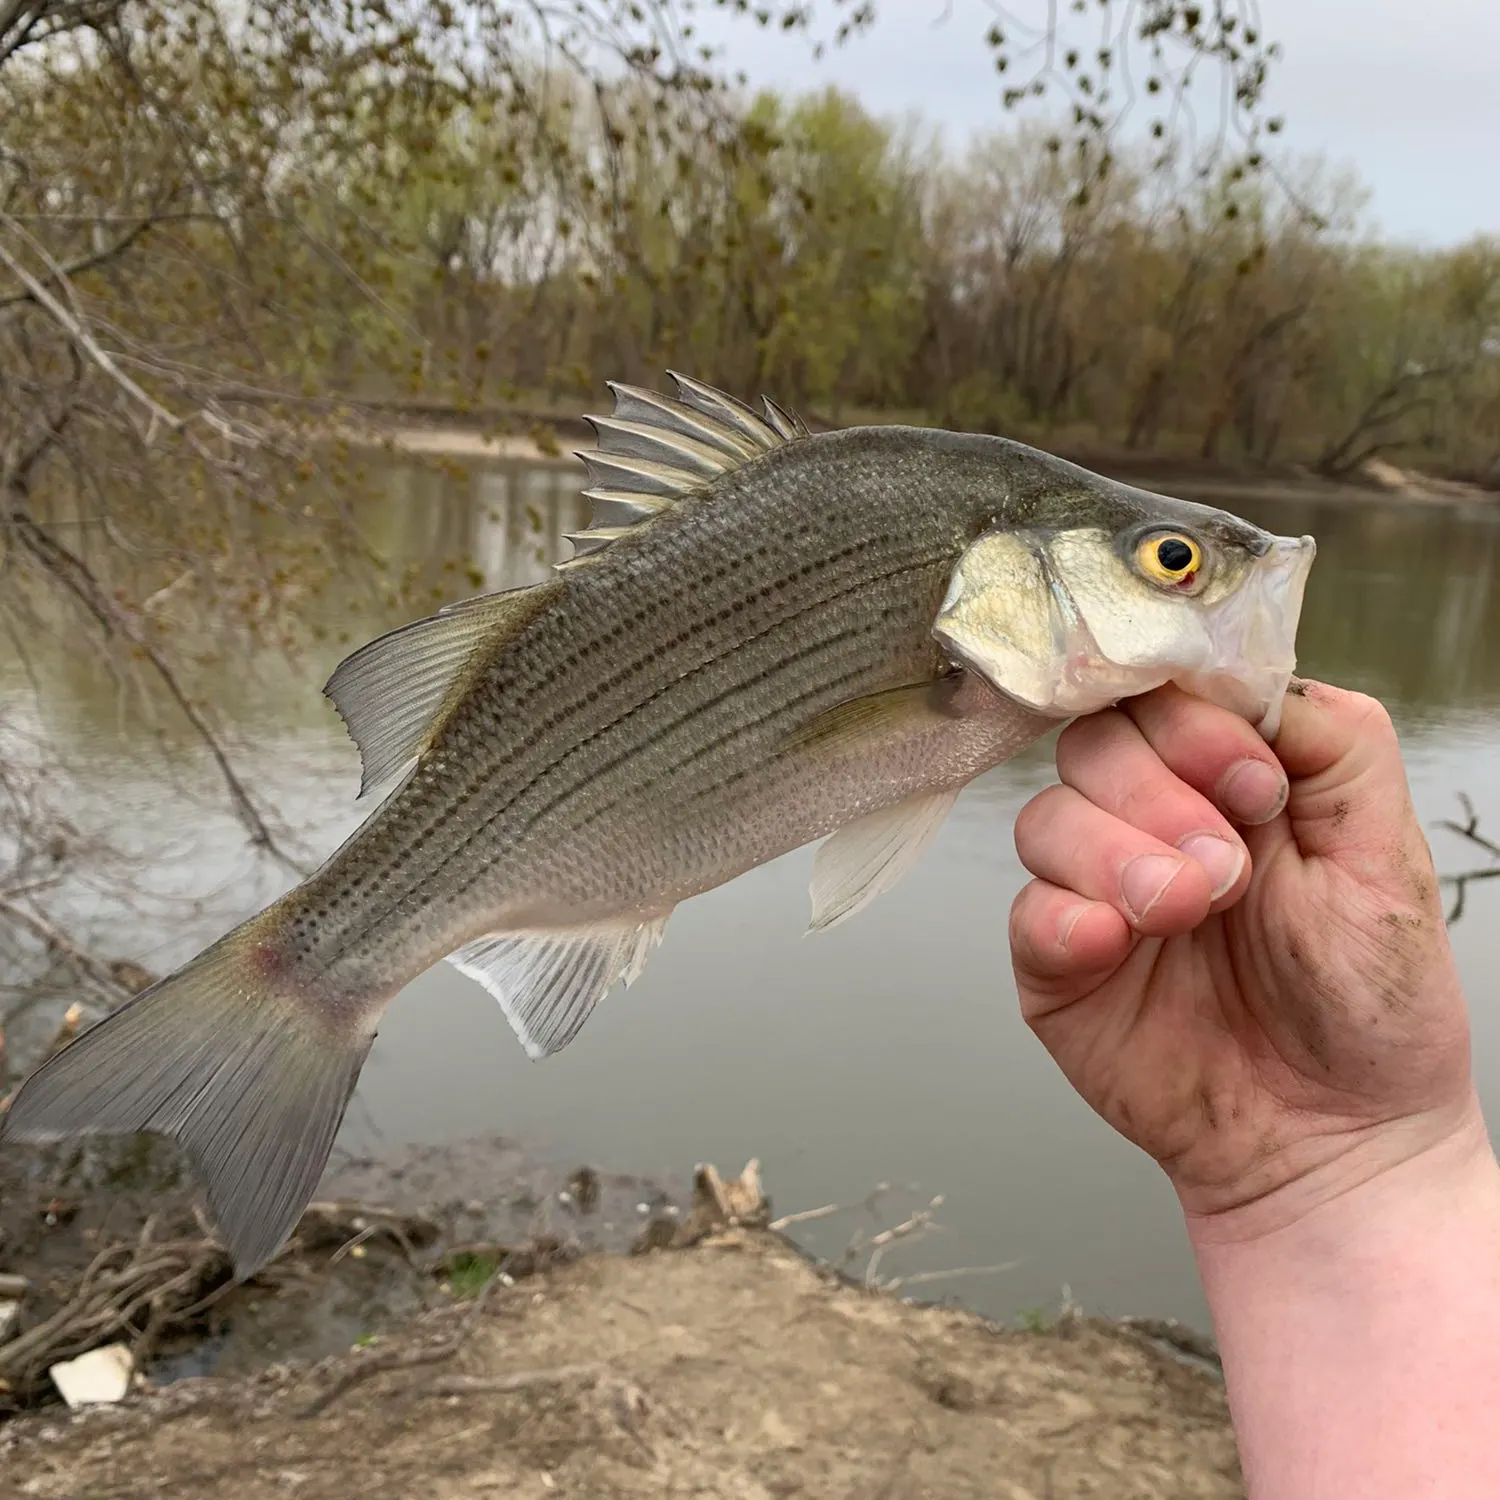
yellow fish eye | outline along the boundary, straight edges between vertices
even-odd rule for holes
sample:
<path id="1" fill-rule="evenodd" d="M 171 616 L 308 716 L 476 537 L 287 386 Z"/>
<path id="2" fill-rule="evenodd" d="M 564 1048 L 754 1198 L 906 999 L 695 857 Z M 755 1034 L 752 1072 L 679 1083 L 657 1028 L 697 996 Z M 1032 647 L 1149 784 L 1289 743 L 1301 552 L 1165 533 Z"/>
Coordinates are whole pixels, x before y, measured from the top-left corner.
<path id="1" fill-rule="evenodd" d="M 1139 568 L 1148 579 L 1167 586 L 1180 586 L 1192 582 L 1201 568 L 1203 560 L 1201 546 L 1190 537 L 1179 533 L 1156 533 L 1142 540 L 1137 548 L 1136 558 Z"/>

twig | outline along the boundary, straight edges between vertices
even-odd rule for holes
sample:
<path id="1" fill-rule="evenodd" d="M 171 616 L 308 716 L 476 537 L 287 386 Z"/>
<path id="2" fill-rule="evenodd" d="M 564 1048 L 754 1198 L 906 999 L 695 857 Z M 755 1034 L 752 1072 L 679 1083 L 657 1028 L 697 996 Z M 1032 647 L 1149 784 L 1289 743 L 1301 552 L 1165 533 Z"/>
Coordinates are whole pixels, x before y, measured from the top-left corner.
<path id="1" fill-rule="evenodd" d="M 362 1355 L 321 1393 L 297 1412 L 300 1419 L 307 1420 L 318 1416 L 355 1387 L 380 1374 L 446 1361 L 456 1355 L 475 1329 L 487 1303 L 491 1290 L 500 1280 L 498 1274 L 488 1279 L 476 1297 L 470 1310 L 459 1329 L 448 1340 L 416 1350 L 377 1349 Z"/>
<path id="2" fill-rule="evenodd" d="M 92 616 L 106 636 L 120 636 L 145 658 L 214 761 L 236 814 L 255 846 L 262 848 L 299 875 L 306 873 L 283 851 L 258 812 L 248 790 L 208 722 L 162 653 L 131 622 L 112 600 L 82 556 L 68 549 L 24 511 L 17 510 L 9 517 L 13 535 L 40 566 L 54 577 Z"/>
<path id="3" fill-rule="evenodd" d="M 1213 1339 L 1199 1333 L 1174 1319 L 1164 1319 L 1145 1317 L 1123 1317 L 1118 1320 L 1120 1326 L 1151 1341 L 1164 1344 L 1180 1352 L 1220 1368 L 1222 1363 L 1218 1348 Z"/>
<path id="4" fill-rule="evenodd" d="M 108 964 L 82 948 L 53 924 L 5 896 L 0 896 L 0 911 L 32 931 L 100 990 L 113 1005 L 129 997 L 131 991 L 116 979 Z"/>
<path id="5" fill-rule="evenodd" d="M 874 1287 L 881 1285 L 876 1274 L 879 1264 L 888 1248 L 899 1241 L 924 1232 L 933 1226 L 935 1212 L 944 1202 L 943 1195 L 938 1195 L 932 1199 L 927 1208 L 916 1212 L 903 1222 L 873 1236 L 868 1243 L 871 1254 L 864 1273 L 865 1286 Z"/>
<path id="6" fill-rule="evenodd" d="M 1471 800 L 1466 793 L 1459 791 L 1457 795 L 1466 815 L 1465 823 L 1460 824 L 1452 820 L 1438 820 L 1435 826 L 1441 827 L 1456 833 L 1479 846 L 1496 859 L 1500 861 L 1500 845 L 1492 841 L 1478 832 L 1479 818 Z"/>
<path id="7" fill-rule="evenodd" d="M 1450 926 L 1462 918 L 1466 907 L 1467 889 L 1470 883 L 1491 879 L 1500 878 L 1500 867 L 1465 872 L 1456 876 L 1442 877 L 1442 883 L 1453 886 L 1455 893 L 1454 904 L 1445 917 Z"/>
<path id="8" fill-rule="evenodd" d="M 892 1291 L 905 1286 L 931 1283 L 961 1277 L 1005 1273 L 1023 1264 L 1018 1259 L 1003 1263 L 919 1272 L 886 1280 L 882 1285 L 885 1290 Z"/>
<path id="9" fill-rule="evenodd" d="M 577 1383 L 584 1389 L 604 1389 L 612 1398 L 612 1414 L 618 1426 L 652 1459 L 655 1452 L 640 1429 L 640 1420 L 651 1408 L 645 1392 L 633 1382 L 612 1375 L 600 1364 L 579 1364 L 548 1370 L 521 1371 L 509 1376 L 491 1377 L 457 1375 L 442 1377 L 430 1382 L 415 1394 L 426 1397 L 457 1397 L 480 1394 L 500 1395 Z"/>
<path id="10" fill-rule="evenodd" d="M 151 423 L 164 425 L 173 431 L 181 430 L 182 420 L 159 403 L 118 366 L 77 317 L 0 241 L 0 259 L 25 289 L 30 298 L 52 318 L 58 326 L 95 365 L 146 412 Z M 53 277 L 66 283 L 66 273 L 53 266 Z"/>
<path id="11" fill-rule="evenodd" d="M 1456 794 L 1465 812 L 1465 821 L 1461 824 L 1452 820 L 1438 820 L 1435 825 L 1455 833 L 1488 853 L 1494 862 L 1489 866 L 1462 872 L 1456 875 L 1441 877 L 1441 883 L 1453 887 L 1455 892 L 1453 905 L 1446 915 L 1446 922 L 1451 926 L 1463 917 L 1466 907 L 1468 888 L 1471 883 L 1500 878 L 1500 845 L 1478 832 L 1478 814 L 1469 796 L 1461 791 Z"/>
<path id="12" fill-rule="evenodd" d="M 780 1232 L 795 1224 L 820 1220 L 850 1211 L 860 1205 L 842 1205 L 830 1203 L 816 1208 L 785 1215 L 771 1222 L 768 1227 L 771 1231 Z"/>
<path id="13" fill-rule="evenodd" d="M 471 1394 L 507 1394 L 531 1388 L 560 1385 L 582 1380 L 594 1385 L 606 1376 L 605 1367 L 596 1363 L 562 1366 L 549 1370 L 522 1371 L 505 1377 L 486 1377 L 459 1375 L 442 1377 L 429 1383 L 418 1393 L 425 1396 L 453 1396 Z"/>

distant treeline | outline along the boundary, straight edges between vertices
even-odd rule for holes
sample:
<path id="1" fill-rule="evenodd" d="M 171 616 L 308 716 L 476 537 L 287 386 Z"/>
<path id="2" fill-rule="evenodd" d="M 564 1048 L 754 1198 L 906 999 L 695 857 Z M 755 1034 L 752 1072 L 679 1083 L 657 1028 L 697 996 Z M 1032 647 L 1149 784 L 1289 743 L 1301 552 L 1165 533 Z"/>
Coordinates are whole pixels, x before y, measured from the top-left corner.
<path id="1" fill-rule="evenodd" d="M 1062 441 L 1267 463 L 1301 462 L 1343 476 L 1377 455 L 1450 475 L 1500 481 L 1500 240 L 1424 251 L 1381 243 L 1364 230 L 1358 182 L 1313 163 L 1293 163 L 1254 182 L 1188 181 L 1147 161 L 1116 160 L 1107 173 L 1038 124 L 1010 126 L 955 152 L 919 127 L 876 121 L 853 99 L 830 92 L 799 100 L 758 96 L 731 123 L 736 139 L 612 138 L 596 111 L 566 111 L 570 149 L 540 152 L 538 165 L 463 121 L 392 179 L 344 186 L 386 247 L 370 265 L 394 318 L 371 340 L 369 310 L 331 268 L 321 275 L 329 332 L 312 361 L 316 377 L 341 390 L 380 394 L 456 391 L 475 402 L 598 399 L 603 378 L 658 382 L 664 367 L 680 368 L 744 394 L 767 393 L 835 420 L 878 412 Z M 388 337 L 397 322 L 416 334 L 398 378 Z"/>
<path id="2" fill-rule="evenodd" d="M 5 70 L 2 249 L 38 277 L 67 270 L 63 307 L 0 320 L 11 351 L 0 389 L 21 411 L 81 353 L 71 310 L 124 373 L 168 412 L 232 406 L 236 387 L 267 395 L 414 397 L 484 406 L 598 403 L 603 379 L 658 381 L 667 366 L 840 420 L 880 412 L 1049 440 L 1351 471 L 1372 455 L 1483 480 L 1500 477 L 1500 242 L 1426 252 L 1379 243 L 1364 232 L 1358 183 L 1313 164 L 1289 163 L 1235 180 L 1194 178 L 1144 153 L 1111 161 L 1030 119 L 954 150 L 919 123 L 887 124 L 837 92 L 784 100 L 539 70 L 494 45 L 482 76 L 451 84 L 441 62 L 453 24 L 407 38 L 404 53 L 379 59 L 369 31 L 340 38 L 338 6 L 317 5 L 295 22 L 274 9 L 237 31 L 221 4 L 198 1 L 140 11 L 150 24 L 118 52 L 78 38 L 11 59 Z"/>
<path id="3" fill-rule="evenodd" d="M 200 653 L 294 644 L 298 603 L 366 591 L 388 615 L 431 608 L 433 585 L 398 565 L 371 522 L 389 466 L 329 439 L 339 401 L 556 414 L 600 407 L 605 379 L 658 383 L 672 367 L 750 397 L 763 393 L 833 423 L 882 416 L 1004 432 L 1067 450 L 1127 446 L 1143 455 L 1313 465 L 1339 476 L 1376 457 L 1500 484 L 1500 243 L 1424 252 L 1378 243 L 1364 230 L 1358 185 L 1315 165 L 1265 159 L 1280 136 L 1260 104 L 1271 49 L 1248 5 L 1169 0 L 1024 5 L 1036 27 L 992 26 L 977 42 L 997 70 L 997 131 L 958 149 L 918 122 L 890 125 L 838 93 L 753 97 L 733 80 L 734 48 L 705 58 L 691 26 L 705 10 L 796 28 L 811 11 L 842 33 L 871 9 L 834 0 L 298 0 L 34 0 L 0 7 L 0 651 L 23 653 L 39 634 L 90 644 L 122 678 L 162 692 L 215 757 L 230 801 L 257 845 L 274 843 L 184 671 Z M 1200 62 L 1225 87 L 1229 149 L 1198 153 L 1169 124 Z M 1126 97 L 1139 102 L 1140 152 L 1115 149 L 1114 112 Z M 450 557 L 443 591 L 479 583 Z M 1080 41 L 1105 16 L 1119 45 Z"/>

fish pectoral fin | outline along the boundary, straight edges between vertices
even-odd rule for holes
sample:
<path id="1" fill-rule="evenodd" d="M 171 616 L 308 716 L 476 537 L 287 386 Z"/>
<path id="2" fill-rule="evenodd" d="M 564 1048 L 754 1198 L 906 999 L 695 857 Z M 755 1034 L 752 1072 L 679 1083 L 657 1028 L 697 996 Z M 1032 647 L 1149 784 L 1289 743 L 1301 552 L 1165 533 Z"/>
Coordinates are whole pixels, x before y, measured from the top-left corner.
<path id="1" fill-rule="evenodd" d="M 914 721 L 952 719 L 959 711 L 956 701 L 961 685 L 961 673 L 953 674 L 844 701 L 789 733 L 786 748 L 806 749 L 816 747 L 829 750 L 862 749 L 892 733 L 907 733 Z"/>
<path id="2" fill-rule="evenodd" d="M 449 954 L 447 961 L 493 994 L 529 1056 L 536 1060 L 557 1052 L 575 1037 L 598 1003 L 622 978 L 627 987 L 640 976 L 652 948 L 660 943 L 669 913 L 644 923 L 637 920 L 603 922 L 560 931 L 486 935 Z"/>
<path id="3" fill-rule="evenodd" d="M 808 931 L 826 930 L 849 917 L 891 888 L 914 866 L 936 834 L 959 796 L 959 787 L 915 796 L 845 825 L 824 841 L 816 851 L 811 882 L 812 916 Z"/>
<path id="4" fill-rule="evenodd" d="M 464 680 L 467 667 L 482 653 L 515 636 L 556 597 L 555 586 L 541 585 L 468 599 L 446 607 L 437 614 L 384 634 L 345 658 L 323 688 L 343 719 L 361 754 L 362 770 L 360 796 L 392 777 L 421 752 L 441 723 Z"/>

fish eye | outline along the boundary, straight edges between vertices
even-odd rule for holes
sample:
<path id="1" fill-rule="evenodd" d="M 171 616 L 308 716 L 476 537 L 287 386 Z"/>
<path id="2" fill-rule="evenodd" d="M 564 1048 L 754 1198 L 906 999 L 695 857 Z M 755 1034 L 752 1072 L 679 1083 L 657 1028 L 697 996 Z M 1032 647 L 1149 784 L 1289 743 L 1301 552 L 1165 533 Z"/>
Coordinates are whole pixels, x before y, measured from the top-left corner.
<path id="1" fill-rule="evenodd" d="M 1202 549 L 1194 539 L 1183 534 L 1174 533 L 1156 533 L 1142 540 L 1136 548 L 1136 562 L 1142 573 L 1153 582 L 1171 587 L 1179 587 L 1193 582 L 1203 563 Z"/>

